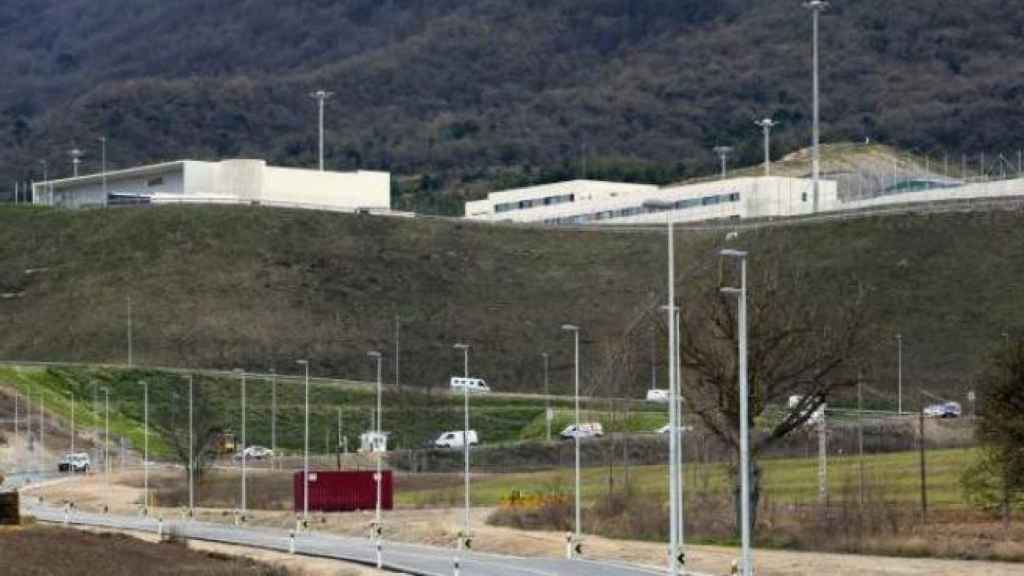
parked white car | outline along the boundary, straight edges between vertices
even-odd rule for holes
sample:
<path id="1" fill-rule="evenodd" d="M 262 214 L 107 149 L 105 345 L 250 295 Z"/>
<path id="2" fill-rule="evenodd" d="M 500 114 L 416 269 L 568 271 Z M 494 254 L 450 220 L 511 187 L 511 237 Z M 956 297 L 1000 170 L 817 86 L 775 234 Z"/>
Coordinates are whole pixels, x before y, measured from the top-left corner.
<path id="1" fill-rule="evenodd" d="M 452 377 L 450 381 L 450 388 L 452 392 L 462 393 L 465 391 L 472 393 L 490 393 L 491 389 L 483 379 L 475 378 Z"/>
<path id="2" fill-rule="evenodd" d="M 560 433 L 560 437 L 564 439 L 573 439 L 577 437 L 581 438 L 599 437 L 604 435 L 603 424 L 594 422 L 596 423 L 580 423 L 578 431 L 575 424 L 570 424 Z"/>
<path id="3" fill-rule="evenodd" d="M 824 421 L 825 417 L 826 404 L 823 403 L 811 414 L 804 424 L 806 426 L 817 425 Z M 789 396 L 788 403 L 788 408 L 792 411 L 798 407 L 803 398 L 802 396 L 797 395 Z"/>
<path id="4" fill-rule="evenodd" d="M 926 417 L 947 418 L 956 418 L 962 416 L 962 408 L 959 403 L 950 401 L 925 407 L 924 414 Z"/>
<path id="5" fill-rule="evenodd" d="M 434 447 L 439 448 L 464 448 L 466 433 L 461 431 L 450 431 L 442 433 L 433 443 Z M 479 445 L 479 438 L 476 430 L 468 430 L 469 446 Z"/>
<path id="6" fill-rule="evenodd" d="M 58 472 L 83 473 L 88 472 L 91 465 L 90 456 L 86 453 L 69 453 L 64 455 L 58 466 Z"/>
<path id="7" fill-rule="evenodd" d="M 669 403 L 669 390 L 663 389 L 648 389 L 646 396 L 647 401 L 662 403 Z"/>
<path id="8" fill-rule="evenodd" d="M 667 435 L 671 430 L 671 425 L 667 424 L 654 431 L 660 435 Z M 693 426 L 689 425 L 679 427 L 680 433 L 684 434 L 693 430 Z"/>
<path id="9" fill-rule="evenodd" d="M 244 451 L 235 453 L 233 457 L 236 460 L 241 460 L 243 457 L 243 453 L 246 460 L 260 460 L 272 458 L 274 454 L 272 450 L 266 447 L 253 445 L 255 446 L 250 446 L 244 449 Z"/>

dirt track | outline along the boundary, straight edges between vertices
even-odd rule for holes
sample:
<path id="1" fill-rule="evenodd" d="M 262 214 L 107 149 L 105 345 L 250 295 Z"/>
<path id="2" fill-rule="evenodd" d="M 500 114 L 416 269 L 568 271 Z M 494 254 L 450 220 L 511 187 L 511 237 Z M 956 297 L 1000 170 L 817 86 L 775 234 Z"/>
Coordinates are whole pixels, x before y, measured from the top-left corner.
<path id="1" fill-rule="evenodd" d="M 764 550 L 757 550 L 754 556 L 758 575 L 768 576 L 819 576 L 823 574 L 840 574 L 846 576 L 898 575 L 903 576 L 957 576 L 966 574 L 981 576 L 1024 576 L 1024 564 L 899 558 Z M 476 550 L 527 556 L 559 556 L 564 553 L 563 534 L 551 532 L 530 532 L 484 525 L 489 509 L 475 509 L 472 516 Z M 49 502 L 69 500 L 86 509 L 98 509 L 107 502 L 115 513 L 134 513 L 141 501 L 141 490 L 122 485 L 115 478 L 107 489 L 102 477 L 91 476 L 40 488 L 30 494 L 41 494 Z M 453 536 L 458 532 L 461 516 L 457 510 L 403 510 L 385 513 L 386 538 L 442 546 L 453 544 Z M 589 536 L 586 540 L 586 554 L 591 558 L 623 561 L 660 567 L 666 554 L 665 546 L 646 542 L 621 541 Z M 736 549 L 710 546 L 690 546 L 688 550 L 689 569 L 710 574 L 728 574 L 731 563 L 736 556 Z M 370 514 L 314 515 L 313 522 L 315 530 L 357 536 L 365 536 Z M 293 525 L 295 516 L 287 512 L 254 512 L 253 524 L 286 528 Z M 197 515 L 204 520 L 229 522 L 228 511 L 203 509 Z M 166 509 L 153 512 L 171 518 L 180 515 L 181 511 Z M 325 574 L 317 570 L 310 571 L 316 574 Z"/>

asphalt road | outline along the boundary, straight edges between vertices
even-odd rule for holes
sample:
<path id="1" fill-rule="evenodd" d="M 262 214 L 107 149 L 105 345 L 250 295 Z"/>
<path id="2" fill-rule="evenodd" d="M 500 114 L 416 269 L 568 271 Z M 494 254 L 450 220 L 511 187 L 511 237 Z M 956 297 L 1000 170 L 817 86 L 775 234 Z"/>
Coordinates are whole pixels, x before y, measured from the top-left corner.
<path id="1" fill-rule="evenodd" d="M 475 552 L 461 555 L 460 566 L 462 576 L 648 576 L 665 573 L 645 568 L 584 560 L 522 558 Z M 185 538 L 285 552 L 289 552 L 289 533 L 280 530 L 250 527 L 240 528 L 227 525 L 193 521 L 170 521 L 163 524 L 163 531 L 171 530 Z M 385 569 L 420 576 L 452 576 L 454 550 L 384 541 L 382 545 L 382 557 Z M 295 549 L 297 554 L 341 560 L 374 566 L 376 555 L 373 543 L 368 539 L 335 536 L 310 532 L 295 536 Z M 157 519 L 75 512 L 68 515 L 68 524 L 152 533 L 158 533 Z M 64 510 L 25 502 L 26 511 L 40 521 L 62 523 L 66 520 Z"/>

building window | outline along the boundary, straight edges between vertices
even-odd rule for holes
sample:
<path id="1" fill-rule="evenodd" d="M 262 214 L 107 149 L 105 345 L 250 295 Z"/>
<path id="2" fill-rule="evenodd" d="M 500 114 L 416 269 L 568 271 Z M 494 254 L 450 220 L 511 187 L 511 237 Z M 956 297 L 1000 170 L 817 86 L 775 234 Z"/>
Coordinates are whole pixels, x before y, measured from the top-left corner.
<path id="1" fill-rule="evenodd" d="M 802 192 L 801 198 L 802 202 L 807 202 L 807 194 L 805 191 L 803 194 Z"/>
<path id="2" fill-rule="evenodd" d="M 161 186 L 165 183 L 163 177 L 157 177 L 147 181 L 147 187 L 153 187 Z"/>

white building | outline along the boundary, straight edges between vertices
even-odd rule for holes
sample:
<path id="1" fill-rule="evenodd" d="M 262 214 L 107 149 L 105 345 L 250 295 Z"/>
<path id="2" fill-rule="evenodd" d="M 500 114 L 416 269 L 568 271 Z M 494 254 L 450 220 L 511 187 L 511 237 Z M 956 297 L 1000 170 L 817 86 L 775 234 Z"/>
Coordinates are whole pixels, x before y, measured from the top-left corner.
<path id="1" fill-rule="evenodd" d="M 579 180 L 492 193 L 486 200 L 466 203 L 466 218 L 484 221 L 539 223 L 555 225 L 576 224 L 626 224 L 664 222 L 668 210 L 675 222 L 689 222 L 726 219 L 803 215 L 813 213 L 813 182 L 806 179 L 779 177 L 743 177 L 702 183 L 661 188 L 656 186 Z M 839 204 L 836 181 L 821 180 L 819 187 L 819 211 L 833 210 Z"/>
<path id="2" fill-rule="evenodd" d="M 32 184 L 34 204 L 73 208 L 98 207 L 123 204 L 213 203 L 268 205 L 347 211 L 390 211 L 391 185 L 390 173 L 369 171 L 335 172 L 268 166 L 264 160 L 237 160 L 211 162 L 184 160 Z"/>

